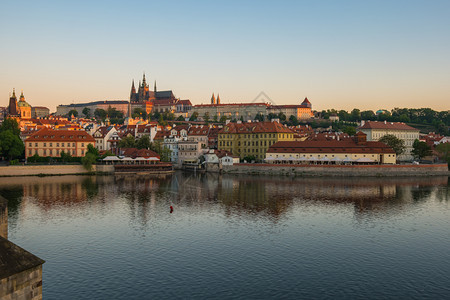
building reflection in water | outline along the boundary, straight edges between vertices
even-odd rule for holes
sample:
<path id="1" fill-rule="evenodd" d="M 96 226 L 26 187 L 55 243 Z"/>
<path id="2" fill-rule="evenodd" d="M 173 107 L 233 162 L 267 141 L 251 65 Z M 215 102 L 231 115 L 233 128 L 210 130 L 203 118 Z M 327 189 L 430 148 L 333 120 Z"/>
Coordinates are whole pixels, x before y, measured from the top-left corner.
<path id="1" fill-rule="evenodd" d="M 201 210 L 204 206 L 219 205 L 227 216 L 235 214 L 245 214 L 270 218 L 275 221 L 284 216 L 296 205 L 353 205 L 356 218 L 363 218 L 372 214 L 394 208 L 398 209 L 426 201 L 432 196 L 441 201 L 449 201 L 448 177 L 402 178 L 298 178 L 267 176 L 250 176 L 207 174 L 178 173 L 164 178 L 151 178 L 143 176 L 79 176 L 0 178 L 0 194 L 9 200 L 8 207 L 10 218 L 14 219 L 15 215 L 29 202 L 46 212 L 55 208 L 66 207 L 84 208 L 84 206 L 95 205 L 107 212 L 108 202 L 125 200 L 130 217 L 145 226 L 153 215 L 167 210 L 172 203 L 176 207 L 196 207 Z"/>

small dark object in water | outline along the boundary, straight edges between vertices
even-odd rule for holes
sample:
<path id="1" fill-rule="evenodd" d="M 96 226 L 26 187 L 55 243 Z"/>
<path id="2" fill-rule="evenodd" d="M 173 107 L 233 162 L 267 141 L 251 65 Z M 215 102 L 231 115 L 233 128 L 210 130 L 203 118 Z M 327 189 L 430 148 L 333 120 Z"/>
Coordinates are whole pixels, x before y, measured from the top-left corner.
<path id="1" fill-rule="evenodd" d="M 173 206 L 170 206 L 170 213 L 173 213 Z"/>

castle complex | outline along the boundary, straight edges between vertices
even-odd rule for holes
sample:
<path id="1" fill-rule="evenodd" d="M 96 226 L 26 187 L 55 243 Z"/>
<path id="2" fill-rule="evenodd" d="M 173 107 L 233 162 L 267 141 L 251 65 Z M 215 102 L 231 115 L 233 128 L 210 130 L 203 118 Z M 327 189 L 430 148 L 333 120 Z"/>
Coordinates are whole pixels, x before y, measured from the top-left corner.
<path id="1" fill-rule="evenodd" d="M 134 80 L 133 79 L 131 88 L 130 97 L 130 113 L 134 111 L 137 108 L 144 109 L 148 113 L 155 112 L 164 113 L 162 112 L 181 113 L 188 113 L 192 106 L 190 100 L 181 100 L 175 97 L 172 90 L 162 91 L 157 91 L 156 82 L 155 80 L 154 87 L 153 91 L 151 91 L 146 81 L 145 72 L 143 75 L 142 83 L 140 80 L 139 83 L 138 90 L 136 91 Z"/>

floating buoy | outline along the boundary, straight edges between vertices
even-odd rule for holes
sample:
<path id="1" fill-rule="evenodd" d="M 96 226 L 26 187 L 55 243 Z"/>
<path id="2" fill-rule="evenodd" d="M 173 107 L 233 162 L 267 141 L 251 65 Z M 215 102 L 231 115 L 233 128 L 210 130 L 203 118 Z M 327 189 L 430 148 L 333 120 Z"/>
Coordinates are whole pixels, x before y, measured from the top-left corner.
<path id="1" fill-rule="evenodd" d="M 173 213 L 173 206 L 170 206 L 170 213 Z"/>

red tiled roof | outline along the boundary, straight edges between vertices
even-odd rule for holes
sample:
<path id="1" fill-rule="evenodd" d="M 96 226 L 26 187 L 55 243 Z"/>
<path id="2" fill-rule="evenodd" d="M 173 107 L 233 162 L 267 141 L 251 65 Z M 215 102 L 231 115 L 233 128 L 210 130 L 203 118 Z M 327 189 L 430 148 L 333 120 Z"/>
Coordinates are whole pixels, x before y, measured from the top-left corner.
<path id="1" fill-rule="evenodd" d="M 124 148 L 123 151 L 123 155 L 127 157 L 133 157 L 131 158 L 142 157 L 147 158 L 152 157 L 156 157 L 160 160 L 160 156 L 155 152 L 151 150 L 144 149 L 130 148 Z"/>
<path id="2" fill-rule="evenodd" d="M 394 130 L 404 130 L 419 131 L 419 130 L 403 123 L 397 122 L 386 122 L 370 121 L 366 121 L 364 125 L 359 127 L 358 130 L 363 129 L 373 129 Z"/>
<path id="3" fill-rule="evenodd" d="M 95 139 L 86 132 L 84 131 L 62 130 L 55 130 L 44 128 L 28 137 L 25 142 L 32 141 L 78 141 L 91 142 L 95 145 Z"/>
<path id="4" fill-rule="evenodd" d="M 349 139 L 344 141 L 337 141 L 333 140 L 327 141 L 281 141 L 276 143 L 269 147 L 267 153 L 390 153 L 388 154 L 396 153 L 388 146 L 381 142 L 375 142 L 371 141 L 367 142 L 363 145 L 359 145 Z"/>

